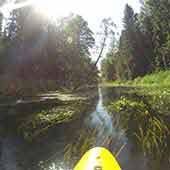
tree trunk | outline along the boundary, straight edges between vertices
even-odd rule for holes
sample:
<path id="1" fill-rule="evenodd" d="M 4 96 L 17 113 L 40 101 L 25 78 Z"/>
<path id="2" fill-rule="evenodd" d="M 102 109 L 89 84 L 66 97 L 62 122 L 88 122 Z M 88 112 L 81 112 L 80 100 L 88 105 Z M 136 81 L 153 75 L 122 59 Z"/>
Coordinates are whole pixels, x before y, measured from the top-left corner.
<path id="1" fill-rule="evenodd" d="M 127 63 L 128 75 L 128 77 L 131 81 L 132 79 L 132 73 L 129 66 L 129 63 Z"/>
<path id="2" fill-rule="evenodd" d="M 168 66 L 167 65 L 166 58 L 164 54 L 162 57 L 162 58 L 164 69 L 167 69 Z"/>
<path id="3" fill-rule="evenodd" d="M 107 37 L 104 37 L 103 44 L 102 42 L 102 47 L 98 57 L 95 63 L 95 67 L 96 66 L 102 56 L 105 45 Z"/>

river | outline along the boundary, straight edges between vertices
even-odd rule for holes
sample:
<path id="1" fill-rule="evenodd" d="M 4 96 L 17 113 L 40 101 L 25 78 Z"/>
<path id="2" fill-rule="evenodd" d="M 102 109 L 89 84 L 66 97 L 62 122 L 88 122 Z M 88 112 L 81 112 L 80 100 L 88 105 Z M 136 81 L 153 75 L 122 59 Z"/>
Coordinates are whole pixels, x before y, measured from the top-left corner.
<path id="1" fill-rule="evenodd" d="M 136 151 L 132 141 L 127 137 L 125 131 L 119 127 L 119 119 L 116 113 L 111 116 L 106 110 L 105 106 L 109 101 L 113 101 L 120 97 L 122 93 L 129 89 L 113 88 L 99 88 L 99 96 L 93 107 L 89 108 L 89 112 L 85 114 L 80 119 L 73 122 L 72 126 L 60 127 L 53 129 L 43 141 L 38 141 L 30 144 L 26 142 L 20 137 L 10 133 L 5 134 L 1 139 L 0 145 L 1 149 L 0 170 L 67 170 L 71 169 L 74 165 L 80 158 L 85 151 L 93 147 L 98 146 L 102 146 L 108 148 L 115 156 L 121 147 L 125 146 L 117 156 L 118 161 L 123 170 L 155 170 L 155 169 L 159 170 L 161 168 L 156 164 L 158 163 L 160 166 L 160 162 L 149 163 L 149 159 L 142 152 Z M 170 165 L 168 161 L 169 160 L 165 160 L 162 166 L 166 170 L 170 169 Z"/>

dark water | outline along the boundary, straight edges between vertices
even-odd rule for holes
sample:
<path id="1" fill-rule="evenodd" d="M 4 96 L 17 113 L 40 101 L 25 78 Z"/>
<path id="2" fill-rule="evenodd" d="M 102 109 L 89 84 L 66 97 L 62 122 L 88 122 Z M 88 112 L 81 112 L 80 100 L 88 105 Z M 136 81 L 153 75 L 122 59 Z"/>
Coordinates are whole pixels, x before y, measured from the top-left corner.
<path id="1" fill-rule="evenodd" d="M 170 164 L 167 157 L 164 162 L 154 161 L 150 162 L 149 158 L 145 156 L 142 152 L 137 151 L 134 146 L 132 141 L 127 137 L 125 132 L 119 126 L 119 122 L 117 114 L 110 116 L 107 111 L 105 107 L 110 101 L 114 101 L 127 91 L 129 89 L 113 88 L 99 88 L 99 98 L 95 101 L 93 106 L 89 109 L 88 113 L 86 113 L 77 120 L 68 125 L 55 128 L 49 132 L 48 136 L 47 136 L 42 140 L 37 141 L 31 144 L 26 142 L 21 138 L 14 134 L 8 133 L 1 137 L 0 142 L 1 151 L 0 154 L 0 170 L 65 170 L 72 169 L 75 164 L 84 153 L 89 149 L 96 146 L 103 146 L 109 149 L 115 156 L 123 144 L 125 146 L 118 156 L 117 159 L 121 166 L 125 170 L 149 170 L 162 169 L 166 170 L 170 169 Z"/>

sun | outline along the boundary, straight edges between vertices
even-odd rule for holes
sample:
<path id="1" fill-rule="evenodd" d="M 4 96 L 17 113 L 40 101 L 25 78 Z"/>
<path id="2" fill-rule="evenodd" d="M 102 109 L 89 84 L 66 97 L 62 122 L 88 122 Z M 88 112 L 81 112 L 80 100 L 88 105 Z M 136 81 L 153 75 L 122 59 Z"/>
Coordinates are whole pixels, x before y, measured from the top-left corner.
<path id="1" fill-rule="evenodd" d="M 67 16 L 71 13 L 79 13 L 81 5 L 76 5 L 80 3 L 79 0 L 25 0 L 22 2 L 18 2 L 16 3 L 12 2 L 8 3 L 2 7 L 0 7 L 0 12 L 1 12 L 6 15 L 10 13 L 11 11 L 16 9 L 20 9 L 27 6 L 33 6 L 36 10 L 36 11 L 42 15 L 43 15 L 49 18 L 50 19 L 55 19 L 59 17 L 63 17 Z"/>
<path id="2" fill-rule="evenodd" d="M 71 14 L 71 9 L 69 8 L 70 4 L 69 6 L 69 1 L 65 2 L 67 1 L 61 0 L 32 0 L 32 3 L 34 6 L 38 11 L 39 12 L 44 15 L 50 18 L 51 19 L 59 17 L 61 17 L 69 15 L 70 12 Z"/>

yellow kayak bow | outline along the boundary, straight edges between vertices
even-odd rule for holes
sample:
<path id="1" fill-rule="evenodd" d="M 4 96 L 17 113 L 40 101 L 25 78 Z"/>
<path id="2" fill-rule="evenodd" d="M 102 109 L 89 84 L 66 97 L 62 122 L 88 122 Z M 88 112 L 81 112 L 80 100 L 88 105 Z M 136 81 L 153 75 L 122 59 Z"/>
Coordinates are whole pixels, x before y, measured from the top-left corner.
<path id="1" fill-rule="evenodd" d="M 118 163 L 112 154 L 106 149 L 102 147 L 96 147 L 92 149 L 88 151 L 87 151 L 77 164 L 74 169 L 75 170 L 121 170 L 121 169 Z"/>

